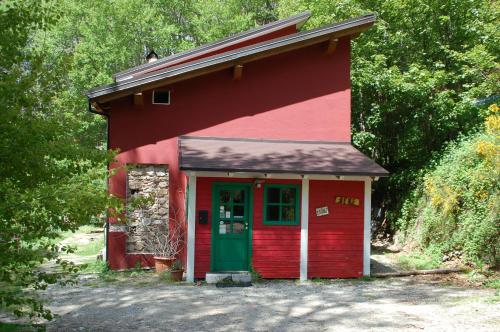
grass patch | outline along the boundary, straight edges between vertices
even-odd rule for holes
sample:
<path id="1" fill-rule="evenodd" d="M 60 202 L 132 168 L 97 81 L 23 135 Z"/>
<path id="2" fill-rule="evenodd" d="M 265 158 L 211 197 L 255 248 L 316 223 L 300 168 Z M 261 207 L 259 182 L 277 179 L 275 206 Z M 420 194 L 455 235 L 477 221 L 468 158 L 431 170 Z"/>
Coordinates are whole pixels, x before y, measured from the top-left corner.
<path id="1" fill-rule="evenodd" d="M 405 269 L 410 270 L 425 270 L 438 268 L 440 266 L 441 262 L 437 255 L 431 255 L 424 253 L 412 253 L 407 255 L 399 255 L 397 258 L 398 264 Z"/>
<path id="2" fill-rule="evenodd" d="M 44 326 L 31 325 L 27 324 L 13 323 L 6 323 L 0 322 L 0 332 L 13 332 L 40 331 L 44 331 L 46 330 Z"/>
<path id="3" fill-rule="evenodd" d="M 99 254 L 99 253 L 104 247 L 104 238 L 102 237 L 98 237 L 97 239 L 86 244 L 81 245 L 77 245 L 76 251 L 73 253 L 79 256 L 91 256 Z"/>
<path id="4" fill-rule="evenodd" d="M 483 285 L 486 288 L 492 288 L 497 290 L 497 294 L 499 290 L 500 292 L 500 279 L 492 279 L 485 281 Z"/>

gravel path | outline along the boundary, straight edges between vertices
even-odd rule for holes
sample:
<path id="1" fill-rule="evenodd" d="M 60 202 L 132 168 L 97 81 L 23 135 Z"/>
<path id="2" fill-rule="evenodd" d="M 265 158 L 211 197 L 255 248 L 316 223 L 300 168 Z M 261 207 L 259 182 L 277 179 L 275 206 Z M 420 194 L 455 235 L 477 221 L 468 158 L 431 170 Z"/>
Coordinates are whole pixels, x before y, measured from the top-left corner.
<path id="1" fill-rule="evenodd" d="M 153 284 L 138 285 L 121 283 L 115 284 L 96 283 L 68 288 L 54 287 L 45 293 L 53 312 L 60 316 L 47 325 L 49 331 L 268 331 L 356 331 L 360 330 L 381 331 L 419 330 L 444 331 L 500 331 L 500 303 L 492 301 L 494 290 L 457 288 L 431 282 L 423 278 L 395 278 L 386 280 L 364 281 L 328 281 L 321 283 L 274 282 L 257 284 L 253 287 L 219 289 L 212 286 Z"/>

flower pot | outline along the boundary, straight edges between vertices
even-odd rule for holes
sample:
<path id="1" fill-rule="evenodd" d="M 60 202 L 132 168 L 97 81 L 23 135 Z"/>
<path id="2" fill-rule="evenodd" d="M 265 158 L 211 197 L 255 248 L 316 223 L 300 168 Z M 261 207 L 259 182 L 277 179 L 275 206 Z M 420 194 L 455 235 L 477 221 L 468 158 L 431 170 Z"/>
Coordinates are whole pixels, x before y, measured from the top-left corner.
<path id="1" fill-rule="evenodd" d="M 182 269 L 178 270 L 171 270 L 170 272 L 172 281 L 182 281 L 183 274 L 184 270 Z"/>
<path id="2" fill-rule="evenodd" d="M 170 268 L 175 260 L 175 258 L 173 257 L 162 257 L 154 256 L 155 264 L 155 271 L 159 273 L 164 271 L 165 270 Z"/>

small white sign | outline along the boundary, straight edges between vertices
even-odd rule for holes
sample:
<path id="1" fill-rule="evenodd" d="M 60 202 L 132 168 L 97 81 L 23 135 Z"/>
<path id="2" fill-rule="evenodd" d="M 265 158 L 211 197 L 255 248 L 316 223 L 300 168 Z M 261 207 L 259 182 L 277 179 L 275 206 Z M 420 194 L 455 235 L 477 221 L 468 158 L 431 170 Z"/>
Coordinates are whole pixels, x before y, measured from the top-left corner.
<path id="1" fill-rule="evenodd" d="M 327 206 L 322 207 L 316 208 L 316 216 L 324 216 L 329 214 L 329 211 Z"/>
<path id="2" fill-rule="evenodd" d="M 224 206 L 220 206 L 220 218 L 224 218 Z"/>
<path id="3" fill-rule="evenodd" d="M 219 234 L 226 234 L 226 225 L 224 224 L 221 224 L 219 227 Z M 220 222 L 222 223 L 222 221 Z"/>
<path id="4" fill-rule="evenodd" d="M 230 218 L 230 213 L 231 215 L 230 211 L 226 211 L 225 214 L 225 218 Z"/>

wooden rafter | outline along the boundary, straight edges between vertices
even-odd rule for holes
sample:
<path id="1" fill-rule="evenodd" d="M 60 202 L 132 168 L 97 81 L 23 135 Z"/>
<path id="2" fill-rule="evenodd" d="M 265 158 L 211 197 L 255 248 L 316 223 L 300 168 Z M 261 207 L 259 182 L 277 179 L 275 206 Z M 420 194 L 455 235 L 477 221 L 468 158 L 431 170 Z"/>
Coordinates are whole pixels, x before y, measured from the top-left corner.
<path id="1" fill-rule="evenodd" d="M 143 101 L 143 96 L 142 92 L 138 92 L 140 93 L 135 93 L 133 98 L 134 100 L 134 105 L 139 106 L 143 106 L 144 102 Z"/>
<path id="2" fill-rule="evenodd" d="M 327 46 L 326 54 L 330 55 L 334 53 L 337 47 L 338 43 L 338 39 L 336 38 L 331 38 L 328 43 L 328 48 Z"/>
<path id="3" fill-rule="evenodd" d="M 236 80 L 241 80 L 242 77 L 243 65 L 239 64 L 237 65 L 235 65 L 233 71 L 233 79 Z"/>

